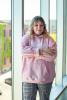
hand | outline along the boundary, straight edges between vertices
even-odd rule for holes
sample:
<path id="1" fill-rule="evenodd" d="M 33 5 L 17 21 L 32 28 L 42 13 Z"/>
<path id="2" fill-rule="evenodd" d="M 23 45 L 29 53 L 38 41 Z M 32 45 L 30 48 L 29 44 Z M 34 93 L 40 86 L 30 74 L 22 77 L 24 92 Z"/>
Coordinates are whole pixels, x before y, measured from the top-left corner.
<path id="1" fill-rule="evenodd" d="M 39 55 L 54 55 L 52 54 L 56 51 L 50 48 L 45 48 L 47 49 L 40 49 L 39 51 Z"/>
<path id="2" fill-rule="evenodd" d="M 39 49 L 39 55 L 43 55 L 43 49 Z"/>

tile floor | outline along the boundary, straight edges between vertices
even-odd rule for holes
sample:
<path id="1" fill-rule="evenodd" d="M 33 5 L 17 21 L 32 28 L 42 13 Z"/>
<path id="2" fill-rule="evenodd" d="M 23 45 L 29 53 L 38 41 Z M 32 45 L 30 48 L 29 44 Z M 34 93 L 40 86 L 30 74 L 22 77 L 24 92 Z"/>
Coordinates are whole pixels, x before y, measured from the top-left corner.
<path id="1" fill-rule="evenodd" d="M 0 95 L 0 100 L 12 100 L 12 87 L 10 85 L 6 84 L 4 80 L 6 80 L 4 79 L 11 77 L 11 72 L 9 72 L 1 76 L 0 77 L 0 90 L 2 93 L 2 95 Z M 50 100 L 55 100 L 55 97 L 57 97 L 59 93 L 63 90 L 63 87 L 59 86 L 60 87 L 56 86 L 55 87 L 53 86 L 50 97 Z M 64 86 L 67 86 L 67 77 L 65 78 L 64 79 L 64 84 L 65 82 Z M 39 100 L 39 94 L 37 92 L 37 100 Z M 67 94 L 67 90 L 66 89 L 66 93 L 64 92 L 66 94 Z M 67 96 L 66 99 L 64 100 L 67 100 Z M 61 98 L 60 100 L 62 100 Z M 9 76 L 10 77 L 8 77 L 8 76 Z M 63 96 L 63 95 L 62 94 L 62 96 Z"/>
<path id="2" fill-rule="evenodd" d="M 11 72 L 10 71 L 5 74 L 1 75 L 0 76 L 0 92 L 2 92 L 2 95 L 0 95 L 0 100 L 12 100 L 12 90 L 11 86 L 5 83 L 5 79 L 8 78 L 12 77 L 11 76 Z"/>
<path id="3" fill-rule="evenodd" d="M 12 95 L 11 86 L 8 86 L 10 85 L 3 83 L 5 82 L 0 82 L 0 92 L 2 92 L 2 95 L 0 95 L 0 100 L 12 100 Z"/>

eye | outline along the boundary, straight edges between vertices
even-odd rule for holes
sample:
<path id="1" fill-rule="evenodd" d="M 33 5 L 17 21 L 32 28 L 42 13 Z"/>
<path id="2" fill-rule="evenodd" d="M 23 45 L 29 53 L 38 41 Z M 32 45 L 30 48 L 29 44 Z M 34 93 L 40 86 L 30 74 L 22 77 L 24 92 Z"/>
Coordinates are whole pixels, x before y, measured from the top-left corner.
<path id="1" fill-rule="evenodd" d="M 38 25 L 37 24 L 33 25 L 37 27 Z"/>
<path id="2" fill-rule="evenodd" d="M 42 27 L 45 25 L 40 25 Z"/>

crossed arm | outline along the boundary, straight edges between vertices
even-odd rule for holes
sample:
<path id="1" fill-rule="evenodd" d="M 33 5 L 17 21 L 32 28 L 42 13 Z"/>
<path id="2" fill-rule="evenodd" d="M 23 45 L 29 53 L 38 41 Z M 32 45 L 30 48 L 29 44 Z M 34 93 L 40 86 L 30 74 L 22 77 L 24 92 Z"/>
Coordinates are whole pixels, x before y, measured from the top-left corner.
<path id="1" fill-rule="evenodd" d="M 22 44 L 22 56 L 25 57 L 33 57 L 37 59 L 45 59 L 47 61 L 51 61 L 55 59 L 57 54 L 57 48 L 56 50 L 57 46 L 56 48 L 56 43 L 55 43 L 51 46 L 47 48 L 38 49 L 31 47 L 28 43 L 27 44 L 25 40 Z"/>

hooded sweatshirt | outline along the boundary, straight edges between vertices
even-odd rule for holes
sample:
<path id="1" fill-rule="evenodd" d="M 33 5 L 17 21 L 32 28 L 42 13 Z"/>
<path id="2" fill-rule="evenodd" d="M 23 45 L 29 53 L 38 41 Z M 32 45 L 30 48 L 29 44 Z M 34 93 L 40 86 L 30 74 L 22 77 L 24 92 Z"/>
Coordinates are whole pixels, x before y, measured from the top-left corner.
<path id="1" fill-rule="evenodd" d="M 57 52 L 57 48 L 56 43 L 49 35 L 46 36 L 42 35 L 38 36 L 34 35 L 33 38 L 31 35 L 27 34 L 23 36 L 22 39 L 22 82 L 32 83 L 36 83 L 40 84 L 38 83 L 44 84 L 53 82 L 53 80 L 55 76 L 55 61 Z M 47 50 L 47 53 L 46 51 L 44 55 L 39 55 L 39 50 L 41 49 L 45 49 L 45 51 L 48 47 L 49 48 L 51 49 L 50 54 Z"/>

